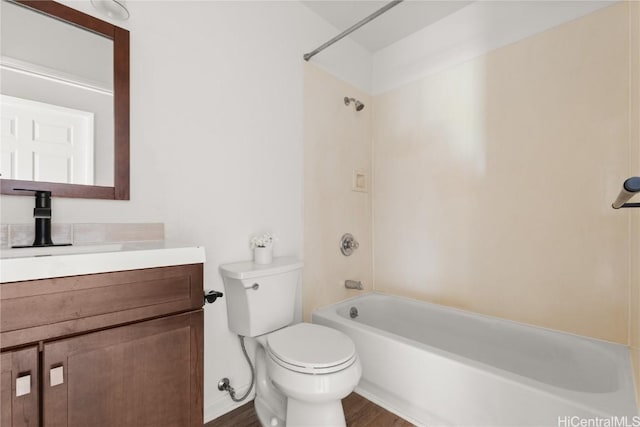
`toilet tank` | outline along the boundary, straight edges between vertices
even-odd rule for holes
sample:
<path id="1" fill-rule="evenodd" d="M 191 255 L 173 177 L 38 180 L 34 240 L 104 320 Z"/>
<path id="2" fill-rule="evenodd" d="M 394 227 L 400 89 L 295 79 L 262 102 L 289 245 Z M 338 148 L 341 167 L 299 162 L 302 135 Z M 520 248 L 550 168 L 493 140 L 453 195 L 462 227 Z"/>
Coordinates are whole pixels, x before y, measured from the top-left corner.
<path id="1" fill-rule="evenodd" d="M 229 328 L 232 332 L 244 336 L 253 337 L 277 330 L 292 323 L 294 319 L 296 290 L 300 279 L 300 273 L 303 266 L 302 262 L 292 257 L 279 257 L 273 259 L 272 263 L 268 265 L 254 264 L 252 261 L 221 265 L 220 270 L 224 282 Z"/>

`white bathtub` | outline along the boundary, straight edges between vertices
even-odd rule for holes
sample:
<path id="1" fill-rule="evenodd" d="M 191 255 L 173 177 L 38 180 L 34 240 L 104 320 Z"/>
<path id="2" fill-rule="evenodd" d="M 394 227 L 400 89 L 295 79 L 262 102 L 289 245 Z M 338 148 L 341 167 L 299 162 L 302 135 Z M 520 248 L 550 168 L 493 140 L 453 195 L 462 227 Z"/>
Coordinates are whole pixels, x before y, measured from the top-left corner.
<path id="1" fill-rule="evenodd" d="M 343 331 L 354 340 L 363 368 L 362 379 L 356 391 L 373 401 L 420 425 L 501 425 L 516 426 L 529 425 L 570 426 L 581 419 L 626 417 L 626 423 L 640 422 L 637 411 L 629 351 L 625 346 L 535 327 L 446 307 L 372 292 L 313 312 L 311 321 Z M 359 315 L 351 320 L 349 312 L 354 306 Z"/>

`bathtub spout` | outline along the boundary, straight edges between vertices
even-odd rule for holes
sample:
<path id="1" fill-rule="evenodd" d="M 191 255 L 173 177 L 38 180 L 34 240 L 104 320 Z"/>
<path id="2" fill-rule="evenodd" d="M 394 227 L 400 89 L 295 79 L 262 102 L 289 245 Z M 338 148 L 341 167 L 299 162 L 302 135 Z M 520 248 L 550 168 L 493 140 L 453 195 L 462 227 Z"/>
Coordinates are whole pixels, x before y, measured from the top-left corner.
<path id="1" fill-rule="evenodd" d="M 349 280 L 345 280 L 345 288 L 350 289 L 359 290 L 363 290 L 363 286 L 361 281 Z"/>

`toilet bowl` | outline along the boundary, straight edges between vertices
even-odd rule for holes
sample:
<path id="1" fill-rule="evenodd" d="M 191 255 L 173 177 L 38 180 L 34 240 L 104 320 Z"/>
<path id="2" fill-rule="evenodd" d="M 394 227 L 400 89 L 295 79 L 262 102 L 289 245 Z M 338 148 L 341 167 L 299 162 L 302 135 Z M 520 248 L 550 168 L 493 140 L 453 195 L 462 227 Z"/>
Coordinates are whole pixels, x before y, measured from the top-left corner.
<path id="1" fill-rule="evenodd" d="M 324 326 L 306 323 L 293 324 L 294 300 L 302 263 L 292 258 L 275 259 L 271 266 L 257 265 L 250 262 L 231 264 L 219 267 L 224 280 L 227 299 L 229 327 L 232 331 L 256 341 L 255 369 L 256 373 L 256 396 L 254 402 L 260 423 L 265 426 L 346 426 L 341 400 L 354 390 L 362 374 L 361 364 L 351 339 L 342 332 Z"/>
<path id="2" fill-rule="evenodd" d="M 361 364 L 352 341 L 342 332 L 323 326 L 306 323 L 300 323 L 254 338 L 258 344 L 256 355 L 256 368 L 258 380 L 255 403 L 258 417 L 263 425 L 274 426 L 345 426 L 345 420 L 341 400 L 353 391 L 361 376 L 362 371 Z"/>
<path id="3" fill-rule="evenodd" d="M 286 424 L 290 426 L 345 426 L 341 400 L 353 391 L 361 376 L 362 370 L 353 342 L 342 332 L 318 325 L 299 323 L 267 335 L 267 369 L 269 377 L 277 389 L 287 396 Z"/>

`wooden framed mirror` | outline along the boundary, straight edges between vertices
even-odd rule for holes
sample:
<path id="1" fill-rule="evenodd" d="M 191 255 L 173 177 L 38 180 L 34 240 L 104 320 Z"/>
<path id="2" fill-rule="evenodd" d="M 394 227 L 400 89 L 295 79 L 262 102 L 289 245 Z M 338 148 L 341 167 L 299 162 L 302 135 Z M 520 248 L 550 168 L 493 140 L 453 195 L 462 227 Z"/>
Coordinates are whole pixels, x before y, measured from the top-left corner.
<path id="1" fill-rule="evenodd" d="M 5 93 L 5 89 L 9 90 L 10 79 L 3 79 L 2 96 L 3 113 L 2 122 L 4 129 L 1 142 L 3 158 L 0 182 L 2 194 L 19 195 L 33 195 L 15 189 L 35 189 L 51 191 L 54 197 L 125 200 L 130 199 L 130 86 L 129 31 L 74 9 L 50 0 L 2 0 L 3 15 L 7 9 L 15 9 L 15 13 L 32 16 L 36 19 L 52 19 L 64 26 L 63 32 L 77 31 L 97 39 L 106 40 L 113 50 L 106 55 L 112 55 L 105 63 L 112 70 L 112 74 L 107 70 L 110 87 L 104 90 L 97 84 L 74 81 L 68 78 L 73 72 L 55 70 L 50 64 L 36 65 L 32 70 L 28 70 L 34 61 L 13 58 L 7 54 L 12 48 L 6 48 L 3 41 L 1 69 L 3 73 L 11 71 L 17 76 L 25 76 L 69 86 L 72 90 L 98 93 L 111 98 L 110 104 L 101 110 L 109 110 L 107 125 L 100 115 L 87 108 L 77 110 L 92 118 L 82 132 L 65 125 L 38 126 L 37 121 L 27 114 L 41 114 L 39 108 L 56 113 L 52 108 L 74 111 L 67 105 L 59 106 L 32 96 L 16 96 L 12 93 Z M 26 149 L 23 154 L 5 146 L 17 138 L 17 119 L 12 122 L 14 116 L 4 106 L 15 102 L 19 111 L 23 102 L 35 104 L 34 113 L 25 113 L 29 124 L 20 135 L 28 134 L 29 144 L 49 130 L 51 143 L 58 137 L 65 145 L 73 145 L 78 134 L 89 135 L 91 148 L 82 152 L 79 156 L 91 164 L 83 169 L 85 177 L 79 183 L 70 177 L 82 174 L 75 172 L 78 162 L 64 154 L 51 155 L 50 166 L 43 167 L 48 158 Z M 34 43 L 39 46 L 33 50 L 45 51 L 49 57 L 53 56 L 46 47 L 45 39 L 60 45 L 61 57 L 80 48 L 75 46 L 73 41 L 63 43 L 54 36 L 38 34 Z M 19 57 L 24 48 L 24 34 L 13 36 L 21 41 L 15 49 Z M 19 169 L 17 159 L 23 160 L 29 158 L 21 173 L 13 172 Z M 84 53 L 80 53 L 86 64 L 101 63 L 91 59 Z M 31 28 L 40 30 L 54 21 L 47 21 L 46 25 L 34 24 Z M 55 166 L 56 162 L 61 165 L 62 171 L 46 172 Z M 16 32 L 23 31 L 28 25 L 14 25 Z M 99 142 L 98 133 L 108 144 L 94 147 Z M 21 84 L 32 90 L 36 84 Z M 73 62 L 57 58 L 58 63 Z M 74 96 L 67 96 L 67 100 L 79 98 Z M 97 49 L 89 48 L 91 54 Z M 46 74 L 53 70 L 52 77 Z M 98 179 L 98 170 L 103 171 Z M 12 38 L 3 36 L 3 40 Z M 14 23 L 18 20 L 11 18 Z"/>

